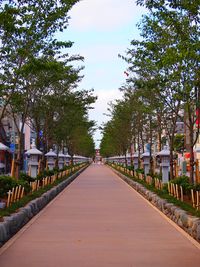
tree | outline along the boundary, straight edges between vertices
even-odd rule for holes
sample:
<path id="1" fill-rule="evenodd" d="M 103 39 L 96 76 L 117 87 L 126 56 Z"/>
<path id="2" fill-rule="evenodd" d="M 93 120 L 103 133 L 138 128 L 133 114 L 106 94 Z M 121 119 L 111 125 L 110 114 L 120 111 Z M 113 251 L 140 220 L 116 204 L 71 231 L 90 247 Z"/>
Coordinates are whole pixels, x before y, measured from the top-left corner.
<path id="1" fill-rule="evenodd" d="M 140 0 L 136 2 L 141 5 L 145 5 L 149 10 L 151 15 L 157 23 L 159 27 L 166 29 L 172 38 L 173 41 L 168 49 L 160 50 L 166 55 L 164 64 L 169 59 L 175 61 L 176 67 L 171 73 L 169 68 L 169 75 L 173 74 L 172 79 L 177 83 L 179 83 L 178 92 L 176 92 L 177 100 L 179 100 L 184 111 L 184 115 L 188 118 L 184 120 L 185 124 L 189 131 L 190 151 L 190 181 L 194 183 L 194 157 L 193 148 L 197 140 L 199 133 L 199 125 L 197 125 L 197 130 L 194 129 L 197 119 L 196 110 L 199 106 L 199 39 L 199 17 L 200 1 L 188 1 L 190 0 L 182 1 L 169 0 L 157 1 L 142 1 Z M 183 118 L 182 114 L 175 110 L 176 115 Z M 167 37 L 162 32 L 161 37 Z M 170 36 L 166 39 L 171 42 Z M 196 137 L 194 137 L 195 130 L 196 132 Z M 168 51 L 172 52 L 169 55 Z"/>
<path id="2" fill-rule="evenodd" d="M 71 8 L 79 0 L 60 0 L 56 1 L 50 0 L 39 1 L 33 0 L 11 0 L 9 1 L 0 1 L 0 37 L 1 41 L 0 46 L 0 97 L 4 99 L 4 107 L 1 109 L 0 124 L 6 112 L 12 116 L 18 131 L 19 143 L 19 148 L 17 156 L 17 175 L 19 172 L 23 150 L 23 131 L 25 123 L 29 123 L 36 130 L 37 136 L 37 143 L 46 142 L 44 149 L 48 148 L 49 143 L 54 142 L 60 147 L 66 133 L 63 128 L 61 122 L 63 118 L 67 124 L 65 113 L 69 113 L 68 106 L 71 105 L 74 114 L 78 109 L 81 122 L 91 123 L 85 118 L 90 104 L 94 102 L 96 98 L 92 96 L 90 91 L 71 92 L 76 88 L 82 77 L 80 74 L 82 67 L 75 69 L 72 65 L 74 61 L 84 59 L 79 56 L 71 56 L 62 53 L 61 49 L 66 49 L 72 47 L 72 42 L 61 42 L 55 39 L 54 34 L 59 30 L 61 31 L 68 26 L 68 12 Z M 85 129 L 88 140 L 91 138 L 90 128 L 88 125 Z M 63 130 L 60 132 L 56 131 L 56 127 Z M 21 123 L 20 128 L 18 121 L 19 117 Z M 80 105 L 75 103 L 80 100 Z M 76 126 L 73 126 L 73 131 Z M 43 134 L 41 138 L 41 131 Z"/>

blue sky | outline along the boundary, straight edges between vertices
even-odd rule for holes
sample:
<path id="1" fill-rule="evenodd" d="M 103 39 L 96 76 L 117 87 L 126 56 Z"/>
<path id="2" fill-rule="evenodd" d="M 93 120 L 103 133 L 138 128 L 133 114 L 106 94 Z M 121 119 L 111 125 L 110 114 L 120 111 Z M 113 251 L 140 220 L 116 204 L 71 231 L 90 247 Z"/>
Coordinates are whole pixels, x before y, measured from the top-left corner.
<path id="1" fill-rule="evenodd" d="M 69 27 L 62 33 L 61 38 L 65 40 L 69 40 L 75 42 L 71 50 L 70 48 L 70 54 L 79 54 L 85 58 L 84 63 L 85 68 L 81 74 L 86 75 L 80 85 L 80 89 L 94 89 L 98 99 L 93 109 L 90 113 L 90 119 L 96 120 L 99 126 L 109 118 L 102 114 L 107 112 L 107 103 L 121 97 L 121 94 L 118 89 L 125 81 L 126 77 L 124 74 L 127 66 L 125 62 L 118 58 L 118 54 L 125 54 L 125 50 L 129 47 L 132 39 L 138 38 L 139 34 L 135 24 L 139 21 L 144 13 L 144 9 L 135 5 L 135 0 L 82 0 L 73 7 L 69 14 L 71 18 L 69 22 Z M 100 132 L 97 131 L 94 138 L 97 148 L 99 145 L 99 141 L 101 138 Z"/>

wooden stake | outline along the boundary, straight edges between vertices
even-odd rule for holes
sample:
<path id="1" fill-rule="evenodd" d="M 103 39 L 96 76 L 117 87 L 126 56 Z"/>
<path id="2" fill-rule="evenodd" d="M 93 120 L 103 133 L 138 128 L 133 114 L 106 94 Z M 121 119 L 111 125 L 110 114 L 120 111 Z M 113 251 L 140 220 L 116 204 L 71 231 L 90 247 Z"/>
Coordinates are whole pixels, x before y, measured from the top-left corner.
<path id="1" fill-rule="evenodd" d="M 10 202 L 12 203 L 14 200 L 14 188 L 12 188 L 11 194 L 11 198 Z"/>
<path id="2" fill-rule="evenodd" d="M 196 163 L 196 182 L 197 184 L 200 183 L 200 179 L 199 166 L 199 162 L 197 158 Z"/>
<path id="3" fill-rule="evenodd" d="M 196 207 L 198 211 L 199 209 L 199 191 L 196 191 Z"/>
<path id="4" fill-rule="evenodd" d="M 7 205 L 5 206 L 9 207 L 10 206 L 10 202 L 12 194 L 11 190 L 9 190 L 7 194 L 8 194 L 7 203 Z"/>
<path id="5" fill-rule="evenodd" d="M 179 199 L 179 194 L 178 185 L 176 183 L 176 195 L 178 201 Z"/>
<path id="6" fill-rule="evenodd" d="M 191 189 L 191 190 L 192 204 L 194 208 L 195 206 L 194 193 L 193 189 Z"/>
<path id="7" fill-rule="evenodd" d="M 180 186 L 181 196 L 181 201 L 183 202 L 184 201 L 183 196 L 183 190 L 182 186 Z"/>
<path id="8" fill-rule="evenodd" d="M 176 196 L 176 193 L 174 184 L 172 184 L 172 195 L 173 197 Z"/>
<path id="9" fill-rule="evenodd" d="M 19 186 L 17 196 L 17 200 L 21 199 L 20 198 L 21 186 L 20 184 Z"/>
<path id="10" fill-rule="evenodd" d="M 11 177 L 15 177 L 15 159 L 12 159 L 11 172 Z"/>
<path id="11" fill-rule="evenodd" d="M 171 190 L 170 190 L 172 197 L 173 195 L 173 184 L 172 183 L 170 184 Z"/>
<path id="12" fill-rule="evenodd" d="M 23 198 L 24 194 L 24 188 L 23 186 L 21 193 L 21 197 L 19 198 Z"/>

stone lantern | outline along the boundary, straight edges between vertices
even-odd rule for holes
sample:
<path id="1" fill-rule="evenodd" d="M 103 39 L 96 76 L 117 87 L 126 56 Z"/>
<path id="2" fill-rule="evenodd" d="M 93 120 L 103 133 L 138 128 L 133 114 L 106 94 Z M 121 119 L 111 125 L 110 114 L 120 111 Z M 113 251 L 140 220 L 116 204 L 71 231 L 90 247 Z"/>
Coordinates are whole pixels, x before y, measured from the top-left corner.
<path id="1" fill-rule="evenodd" d="M 120 165 L 121 163 L 124 167 L 125 165 L 125 156 L 121 156 L 123 155 L 119 156 Z"/>
<path id="2" fill-rule="evenodd" d="M 138 152 L 137 152 L 133 154 L 133 158 L 134 170 L 137 170 L 139 168 L 138 164 L 138 160 L 139 156 Z"/>
<path id="3" fill-rule="evenodd" d="M 59 169 L 63 169 L 65 161 L 65 156 L 61 151 L 58 155 L 58 165 Z"/>
<path id="4" fill-rule="evenodd" d="M 52 149 L 50 149 L 50 151 L 46 154 L 45 155 L 47 159 L 47 165 L 49 170 L 53 170 L 53 169 L 55 166 L 55 159 L 57 156 L 55 152 L 54 153 Z"/>
<path id="5" fill-rule="evenodd" d="M 144 169 L 144 173 L 146 176 L 149 172 L 150 168 L 150 153 L 147 151 L 141 155 L 142 160 L 143 159 Z"/>
<path id="6" fill-rule="evenodd" d="M 79 156 L 79 163 L 81 163 L 85 162 L 85 160 L 86 158 L 82 156 Z"/>
<path id="7" fill-rule="evenodd" d="M 71 156 L 67 153 L 65 156 L 65 165 L 69 166 L 70 164 Z"/>
<path id="8" fill-rule="evenodd" d="M 31 147 L 32 148 L 25 153 L 26 155 L 30 155 L 30 159 L 29 160 L 28 165 L 30 169 L 30 176 L 34 178 L 36 178 L 38 173 L 39 157 L 41 154 L 42 156 L 42 152 L 37 149 L 35 144 L 35 140 L 33 139 Z"/>
<path id="9" fill-rule="evenodd" d="M 131 156 L 132 155 L 128 154 L 126 156 L 127 161 L 127 165 L 130 166 L 131 166 Z"/>
<path id="10" fill-rule="evenodd" d="M 169 175 L 170 159 L 170 152 L 167 146 L 165 146 L 163 150 L 158 153 L 157 155 L 159 155 L 161 159 L 162 175 L 162 179 L 163 183 L 168 183 L 169 181 Z"/>
<path id="11" fill-rule="evenodd" d="M 74 155 L 73 158 L 73 164 L 76 165 L 78 163 L 79 159 L 78 155 Z"/>
<path id="12" fill-rule="evenodd" d="M 119 164 L 120 162 L 119 156 L 116 156 L 114 162 L 114 163 Z"/>

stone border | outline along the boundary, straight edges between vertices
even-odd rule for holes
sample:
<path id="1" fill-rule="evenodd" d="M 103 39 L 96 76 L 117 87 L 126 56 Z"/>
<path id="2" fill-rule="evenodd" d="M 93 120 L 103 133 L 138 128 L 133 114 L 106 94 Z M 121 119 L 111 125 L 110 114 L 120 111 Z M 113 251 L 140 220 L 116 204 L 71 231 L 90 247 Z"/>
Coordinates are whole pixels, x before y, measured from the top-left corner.
<path id="1" fill-rule="evenodd" d="M 64 181 L 59 184 L 48 191 L 41 195 L 41 197 L 35 199 L 29 202 L 26 206 L 19 209 L 19 211 L 9 216 L 4 217 L 4 221 L 0 223 L 0 247 L 7 241 L 15 234 L 28 222 L 37 214 L 52 200 L 71 183 L 76 177 L 80 175 L 80 173 L 84 171 L 88 166 L 86 166 L 81 169 L 69 177 Z"/>
<path id="2" fill-rule="evenodd" d="M 116 170 L 112 168 L 111 168 L 114 173 L 115 173 L 133 188 L 139 193 L 143 196 L 157 208 L 174 222 L 186 232 L 195 239 L 199 242 L 200 242 L 200 218 L 190 215 L 185 211 L 171 203 L 168 203 L 167 200 L 160 198 L 156 193 L 152 192 L 139 183 L 122 174 Z"/>

